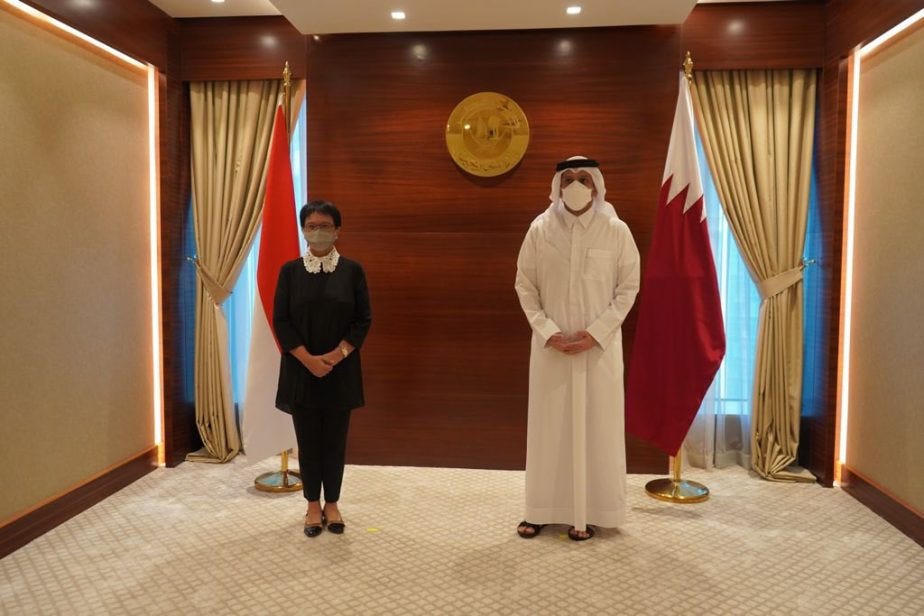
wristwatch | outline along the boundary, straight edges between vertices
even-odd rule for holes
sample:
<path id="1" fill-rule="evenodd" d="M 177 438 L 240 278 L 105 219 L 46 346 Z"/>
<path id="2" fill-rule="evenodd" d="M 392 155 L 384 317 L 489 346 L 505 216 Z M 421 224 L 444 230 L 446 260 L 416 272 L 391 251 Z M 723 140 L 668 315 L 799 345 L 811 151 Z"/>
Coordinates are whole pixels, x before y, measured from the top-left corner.
<path id="1" fill-rule="evenodd" d="M 349 352 L 345 346 L 341 345 L 340 344 L 339 348 L 342 355 L 345 359 L 349 354 Z"/>

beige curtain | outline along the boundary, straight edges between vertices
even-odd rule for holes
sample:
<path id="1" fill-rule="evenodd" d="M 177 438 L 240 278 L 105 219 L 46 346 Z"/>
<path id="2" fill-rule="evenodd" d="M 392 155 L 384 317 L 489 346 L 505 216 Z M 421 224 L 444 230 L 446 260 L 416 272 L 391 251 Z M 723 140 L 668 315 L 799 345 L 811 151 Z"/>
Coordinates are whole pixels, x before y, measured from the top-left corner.
<path id="1" fill-rule="evenodd" d="M 227 323 L 220 304 L 229 296 L 252 244 L 262 213 L 269 145 L 275 111 L 283 95 L 282 82 L 277 80 L 262 81 L 202 82 L 190 83 L 193 216 L 197 251 L 196 266 L 200 283 L 197 290 L 195 358 L 195 409 L 197 426 L 204 446 L 200 451 L 189 454 L 187 460 L 226 463 L 240 451 L 240 435 L 234 411 L 229 357 Z M 303 90 L 292 88 L 295 97 Z M 292 104 L 293 115 L 297 114 L 297 105 Z"/>
<path id="2" fill-rule="evenodd" d="M 753 468 L 764 478 L 777 480 L 812 479 L 804 473 L 785 470 L 795 462 L 798 448 L 803 356 L 803 313 L 802 260 L 808 206 L 815 111 L 816 74 L 814 70 L 770 70 L 764 71 L 704 71 L 695 73 L 693 93 L 698 125 L 722 205 L 736 240 L 761 296 L 752 409 L 751 450 Z"/>

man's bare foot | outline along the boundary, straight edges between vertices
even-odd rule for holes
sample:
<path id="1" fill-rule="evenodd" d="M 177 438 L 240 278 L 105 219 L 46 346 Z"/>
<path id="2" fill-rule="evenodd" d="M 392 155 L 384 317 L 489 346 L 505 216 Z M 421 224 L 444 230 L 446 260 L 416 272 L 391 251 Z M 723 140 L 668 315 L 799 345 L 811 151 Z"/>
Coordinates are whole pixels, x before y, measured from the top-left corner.
<path id="1" fill-rule="evenodd" d="M 518 525 L 517 530 L 518 535 L 522 538 L 533 538 L 539 534 L 544 526 L 540 524 L 532 524 L 525 520 Z"/>
<path id="2" fill-rule="evenodd" d="M 573 526 L 569 528 L 568 533 L 569 538 L 574 541 L 582 541 L 587 540 L 595 536 L 595 532 L 592 526 L 587 525 L 585 530 L 578 530 Z"/>

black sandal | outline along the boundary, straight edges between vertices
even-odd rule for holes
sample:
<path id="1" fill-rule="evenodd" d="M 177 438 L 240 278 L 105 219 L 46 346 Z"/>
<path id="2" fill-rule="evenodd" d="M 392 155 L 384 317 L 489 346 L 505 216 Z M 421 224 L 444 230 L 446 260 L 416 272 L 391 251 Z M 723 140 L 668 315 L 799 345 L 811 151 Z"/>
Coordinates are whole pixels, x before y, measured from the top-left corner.
<path id="1" fill-rule="evenodd" d="M 577 541 L 585 541 L 594 537 L 595 536 L 595 532 L 593 527 L 587 524 L 586 529 L 587 536 L 582 536 L 578 534 L 578 532 L 574 526 L 571 526 L 568 531 L 568 536 L 570 540 Z"/>
<path id="2" fill-rule="evenodd" d="M 517 526 L 517 533 L 521 538 L 530 539 L 539 535 L 545 525 L 543 524 L 532 524 L 525 520 Z M 526 532 L 528 528 L 531 532 Z"/>

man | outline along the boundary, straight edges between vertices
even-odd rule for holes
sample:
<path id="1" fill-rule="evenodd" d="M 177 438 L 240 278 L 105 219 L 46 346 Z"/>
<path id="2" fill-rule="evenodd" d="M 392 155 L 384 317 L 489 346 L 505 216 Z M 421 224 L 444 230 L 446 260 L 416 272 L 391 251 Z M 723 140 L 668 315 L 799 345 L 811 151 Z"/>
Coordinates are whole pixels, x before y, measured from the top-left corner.
<path id="1" fill-rule="evenodd" d="M 604 199 L 605 185 L 597 162 L 583 157 L 574 157 L 557 164 L 550 197 L 551 205 L 532 222 L 519 253 L 515 286 L 523 310 L 533 330 L 530 361 L 526 477 L 526 518 L 516 529 L 521 538 L 533 538 L 549 523 L 570 524 L 569 537 L 576 542 L 594 537 L 593 525 L 612 528 L 621 524 L 625 516 L 625 472 L 623 361 L 621 325 L 633 303 L 639 287 L 639 254 L 630 231 Z"/>

